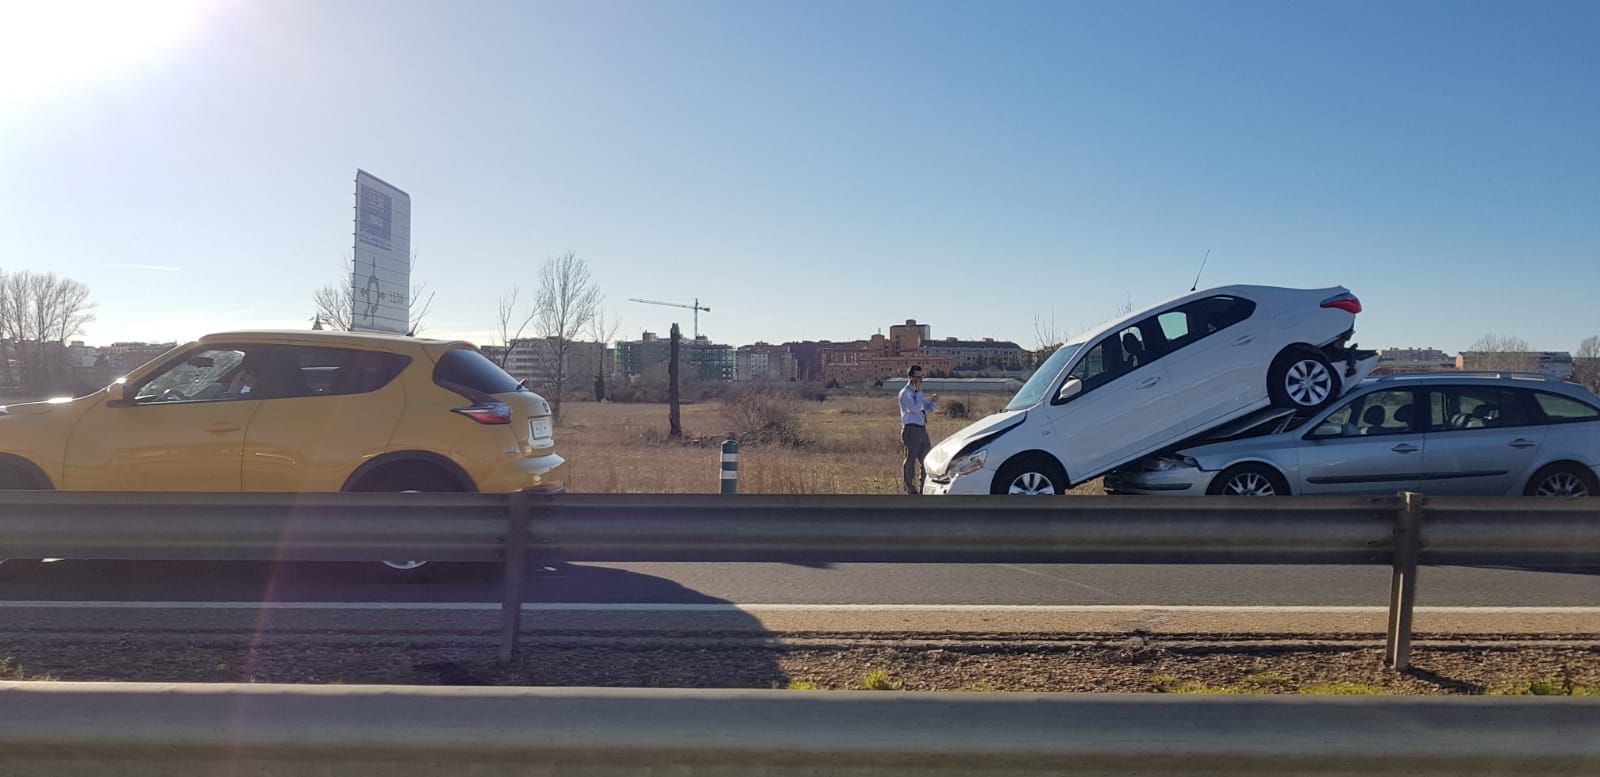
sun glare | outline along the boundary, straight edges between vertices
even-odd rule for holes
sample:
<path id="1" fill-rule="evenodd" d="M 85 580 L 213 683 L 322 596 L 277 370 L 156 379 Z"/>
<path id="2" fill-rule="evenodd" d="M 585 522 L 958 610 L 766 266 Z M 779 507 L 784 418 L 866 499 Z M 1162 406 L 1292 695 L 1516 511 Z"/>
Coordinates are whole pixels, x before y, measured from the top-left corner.
<path id="1" fill-rule="evenodd" d="M 212 0 L 0 0 L 0 105 L 15 104 L 87 82 L 115 77 L 179 44 L 195 31 Z"/>

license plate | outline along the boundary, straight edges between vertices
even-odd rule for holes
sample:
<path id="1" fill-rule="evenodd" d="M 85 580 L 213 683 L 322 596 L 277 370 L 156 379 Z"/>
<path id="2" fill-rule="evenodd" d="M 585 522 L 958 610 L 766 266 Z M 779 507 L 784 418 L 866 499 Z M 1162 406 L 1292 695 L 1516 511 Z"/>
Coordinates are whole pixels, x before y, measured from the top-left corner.
<path id="1" fill-rule="evenodd" d="M 552 425 L 550 419 L 546 418 L 541 418 L 537 419 L 530 419 L 530 438 L 535 440 L 544 439 L 548 439 L 552 437 Z"/>

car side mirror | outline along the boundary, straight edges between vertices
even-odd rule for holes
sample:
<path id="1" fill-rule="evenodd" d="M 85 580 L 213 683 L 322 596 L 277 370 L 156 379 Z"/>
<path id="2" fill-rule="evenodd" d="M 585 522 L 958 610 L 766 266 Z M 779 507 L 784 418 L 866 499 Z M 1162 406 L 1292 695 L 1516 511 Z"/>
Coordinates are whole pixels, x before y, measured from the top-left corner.
<path id="1" fill-rule="evenodd" d="M 1313 431 L 1312 438 L 1321 438 L 1338 437 L 1343 435 L 1343 425 L 1332 423 L 1325 423 L 1318 425 Z"/>
<path id="2" fill-rule="evenodd" d="M 130 386 L 124 382 L 119 382 L 111 385 L 107 390 L 110 396 L 106 403 L 107 407 L 122 407 L 134 405 L 134 392 Z"/>
<path id="3" fill-rule="evenodd" d="M 1058 393 L 1057 398 L 1057 402 L 1063 402 L 1081 393 L 1083 389 L 1083 383 L 1081 379 L 1075 378 L 1069 378 L 1063 385 Z"/>

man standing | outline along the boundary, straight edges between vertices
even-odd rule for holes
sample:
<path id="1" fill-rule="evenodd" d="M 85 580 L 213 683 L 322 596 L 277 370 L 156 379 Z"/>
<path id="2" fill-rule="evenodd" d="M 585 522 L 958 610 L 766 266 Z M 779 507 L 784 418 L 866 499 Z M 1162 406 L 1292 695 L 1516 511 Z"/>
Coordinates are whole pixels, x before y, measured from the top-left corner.
<path id="1" fill-rule="evenodd" d="M 902 441 L 907 453 L 903 466 L 904 486 L 907 494 L 920 494 L 922 483 L 927 474 L 922 460 L 930 452 L 931 444 L 926 429 L 926 418 L 928 413 L 936 409 L 937 394 L 925 395 L 921 392 L 922 372 L 920 365 L 914 365 L 909 368 L 907 385 L 899 392 L 899 406 L 902 424 Z"/>

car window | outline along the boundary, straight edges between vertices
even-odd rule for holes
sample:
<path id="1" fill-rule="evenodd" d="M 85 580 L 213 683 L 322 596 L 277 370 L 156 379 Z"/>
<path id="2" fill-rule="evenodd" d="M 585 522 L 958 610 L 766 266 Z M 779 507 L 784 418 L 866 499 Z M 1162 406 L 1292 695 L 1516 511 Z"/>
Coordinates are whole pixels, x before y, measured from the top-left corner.
<path id="1" fill-rule="evenodd" d="M 434 373 L 434 381 L 439 384 L 459 386 L 487 394 L 497 394 L 515 392 L 524 390 L 518 381 L 476 350 L 468 348 L 459 348 L 450 351 L 438 360 Z"/>
<path id="2" fill-rule="evenodd" d="M 1085 393 L 1105 384 L 1124 371 L 1126 367 L 1119 334 L 1104 338 L 1089 349 L 1069 373 L 1069 377 L 1076 378 L 1083 382 Z"/>
<path id="3" fill-rule="evenodd" d="M 1124 366 L 1122 371 L 1128 371 L 1146 365 L 1156 357 L 1155 349 L 1148 347 L 1145 336 L 1137 325 L 1123 330 L 1117 334 L 1122 347 Z"/>
<path id="4" fill-rule="evenodd" d="M 279 346 L 274 348 L 265 379 L 272 398 L 287 398 L 326 395 L 344 395 L 371 392 L 383 387 L 401 372 L 411 359 L 401 355 L 357 349 L 296 346 Z"/>
<path id="5" fill-rule="evenodd" d="M 1038 404 L 1049 390 L 1063 366 L 1068 363 L 1084 344 L 1080 342 L 1063 344 L 1040 366 L 1005 407 L 1006 411 L 1025 409 Z"/>
<path id="6" fill-rule="evenodd" d="M 1225 295 L 1219 295 L 1189 302 L 1156 317 L 1160 330 L 1166 341 L 1168 351 L 1178 349 L 1216 332 L 1243 321 L 1253 313 L 1256 304 L 1248 300 Z"/>
<path id="7" fill-rule="evenodd" d="M 1600 410 L 1576 399 L 1541 391 L 1534 393 L 1535 400 L 1546 421 L 1552 423 L 1592 420 L 1600 417 Z"/>
<path id="8" fill-rule="evenodd" d="M 231 400 L 249 397 L 254 388 L 246 378 L 247 371 L 257 367 L 261 358 L 253 347 L 248 355 L 245 347 L 218 347 L 212 346 L 188 352 L 136 388 L 133 401 L 138 404 L 149 404 L 174 402 Z"/>
<path id="9" fill-rule="evenodd" d="M 1340 437 L 1405 433 L 1409 431 L 1413 406 L 1413 393 L 1409 390 L 1374 391 L 1358 397 L 1342 406 L 1324 419 L 1318 427 L 1333 424 L 1341 427 Z"/>
<path id="10" fill-rule="evenodd" d="M 1431 389 L 1429 401 L 1430 412 L 1429 429 L 1433 431 L 1520 426 L 1530 424 L 1524 394 L 1521 390 L 1492 386 L 1474 387 L 1442 387 Z"/>

